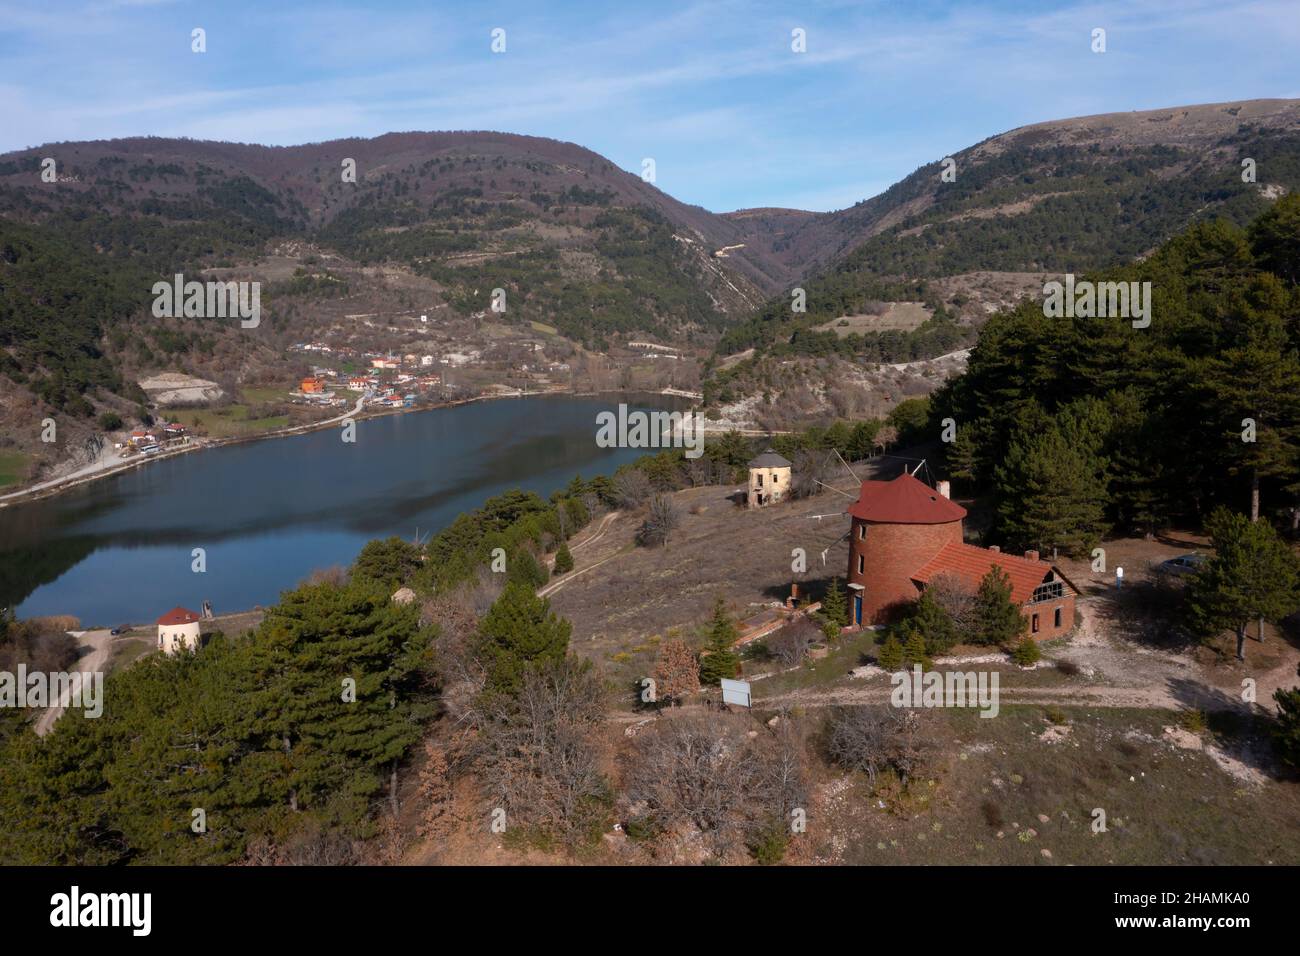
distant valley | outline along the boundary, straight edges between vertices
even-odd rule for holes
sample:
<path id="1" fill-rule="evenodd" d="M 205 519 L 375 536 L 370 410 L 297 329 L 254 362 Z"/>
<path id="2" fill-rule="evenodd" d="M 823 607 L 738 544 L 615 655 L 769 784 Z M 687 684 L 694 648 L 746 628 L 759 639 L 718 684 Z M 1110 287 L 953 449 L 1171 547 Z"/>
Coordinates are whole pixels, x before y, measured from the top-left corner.
<path id="1" fill-rule="evenodd" d="M 0 483 L 17 486 L 67 468 L 95 435 L 121 436 L 147 419 L 182 416 L 197 432 L 282 427 L 331 414 L 302 394 L 302 382 L 333 373 L 341 387 L 363 373 L 424 403 L 504 391 L 631 389 L 702 391 L 710 415 L 720 422 L 767 429 L 881 412 L 902 399 L 930 391 L 960 364 L 983 318 L 1040 288 L 1045 274 L 1104 268 L 1137 259 L 1192 221 L 1218 216 L 1241 224 L 1300 183 L 1300 101 L 1264 100 L 1082 118 L 1021 127 L 952 154 L 951 182 L 939 157 L 875 198 L 833 213 L 758 208 L 720 214 L 684 204 L 591 151 L 570 143 L 491 132 L 406 133 L 289 147 L 148 138 L 48 145 L 0 157 Z M 217 320 L 155 318 L 149 311 L 152 283 L 175 275 L 262 283 L 265 319 L 256 330 Z M 58 443 L 40 442 L 40 423 L 51 416 L 61 424 Z M 203 397 L 194 407 L 159 401 L 159 396 Z M 795 287 L 806 293 L 806 312 L 790 309 Z M 1243 181 L 1242 159 L 1254 161 L 1255 181 Z M 141 382 L 181 383 L 146 391 Z"/>

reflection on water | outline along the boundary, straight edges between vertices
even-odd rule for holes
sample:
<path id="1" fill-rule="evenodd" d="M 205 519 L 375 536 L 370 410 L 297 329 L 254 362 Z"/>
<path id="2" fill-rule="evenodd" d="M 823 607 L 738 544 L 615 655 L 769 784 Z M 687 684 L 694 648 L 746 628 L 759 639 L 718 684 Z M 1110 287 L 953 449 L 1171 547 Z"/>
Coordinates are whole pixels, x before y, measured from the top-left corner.
<path id="1" fill-rule="evenodd" d="M 178 603 L 196 609 L 207 598 L 219 614 L 274 602 L 282 589 L 294 586 L 313 569 L 350 563 L 367 540 L 394 534 L 408 538 L 438 530 L 493 495 L 518 486 L 547 496 L 577 474 L 609 473 L 641 452 L 598 448 L 594 442 L 596 413 L 619 399 L 541 397 L 466 405 L 358 422 L 356 444 L 343 444 L 337 430 L 243 444 L 164 460 L 42 500 L 0 509 L 0 606 L 16 606 L 19 616 L 73 613 L 87 626 L 147 622 Z M 191 572 L 191 549 L 206 548 L 207 573 Z"/>

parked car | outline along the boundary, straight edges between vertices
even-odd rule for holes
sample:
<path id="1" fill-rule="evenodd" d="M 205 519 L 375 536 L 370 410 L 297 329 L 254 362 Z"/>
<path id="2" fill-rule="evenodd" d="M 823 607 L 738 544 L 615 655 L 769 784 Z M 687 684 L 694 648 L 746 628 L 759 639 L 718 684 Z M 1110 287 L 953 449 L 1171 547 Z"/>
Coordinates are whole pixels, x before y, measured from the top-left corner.
<path id="1" fill-rule="evenodd" d="M 1155 569 L 1157 573 L 1183 576 L 1195 573 L 1203 567 L 1208 559 L 1205 555 L 1194 552 L 1169 559 L 1157 565 Z"/>
<path id="2" fill-rule="evenodd" d="M 124 625 L 112 629 L 109 634 L 112 636 L 117 636 L 124 633 L 128 630 L 128 626 Z"/>

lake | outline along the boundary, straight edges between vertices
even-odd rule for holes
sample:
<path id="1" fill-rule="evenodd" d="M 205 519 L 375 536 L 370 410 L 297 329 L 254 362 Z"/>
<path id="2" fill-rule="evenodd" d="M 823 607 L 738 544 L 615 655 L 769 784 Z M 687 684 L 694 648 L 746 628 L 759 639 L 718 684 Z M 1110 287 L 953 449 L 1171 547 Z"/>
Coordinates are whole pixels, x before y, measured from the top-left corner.
<path id="1" fill-rule="evenodd" d="M 150 622 L 177 604 L 198 611 L 206 598 L 218 615 L 276 602 L 280 592 L 301 582 L 312 570 L 351 563 L 368 540 L 396 535 L 408 540 L 440 530 L 493 495 L 517 487 L 546 496 L 575 477 L 607 473 L 645 453 L 641 450 L 599 448 L 595 441 L 597 412 L 614 408 L 628 397 L 541 396 L 476 403 L 358 421 L 355 445 L 343 442 L 338 428 L 217 448 L 163 460 L 40 500 L 0 508 L 0 607 L 15 607 L 19 617 L 72 613 L 87 627 Z M 206 549 L 206 573 L 191 571 L 194 548 Z M 672 400 L 643 397 L 641 408 L 669 408 Z"/>

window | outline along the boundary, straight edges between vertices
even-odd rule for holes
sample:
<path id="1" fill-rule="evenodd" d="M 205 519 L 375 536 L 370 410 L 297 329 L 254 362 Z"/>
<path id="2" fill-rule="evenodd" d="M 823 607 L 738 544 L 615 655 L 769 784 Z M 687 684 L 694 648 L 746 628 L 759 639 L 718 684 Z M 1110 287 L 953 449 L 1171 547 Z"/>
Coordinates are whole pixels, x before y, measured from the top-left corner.
<path id="1" fill-rule="evenodd" d="M 1062 608 L 1058 607 L 1054 611 L 1054 626 L 1059 629 L 1062 625 Z"/>
<path id="2" fill-rule="evenodd" d="M 1036 613 L 1032 615 L 1031 626 L 1032 633 L 1038 633 L 1040 629 L 1039 615 Z"/>
<path id="3" fill-rule="evenodd" d="M 865 559 L 864 555 L 860 554 L 858 556 L 858 573 L 860 574 L 864 573 L 865 567 Z"/>
<path id="4" fill-rule="evenodd" d="M 858 540 L 865 540 L 866 525 L 864 523 L 858 525 Z"/>
<path id="5" fill-rule="evenodd" d="M 762 472 L 757 472 L 757 483 L 759 487 L 762 487 L 764 482 L 764 477 Z"/>

